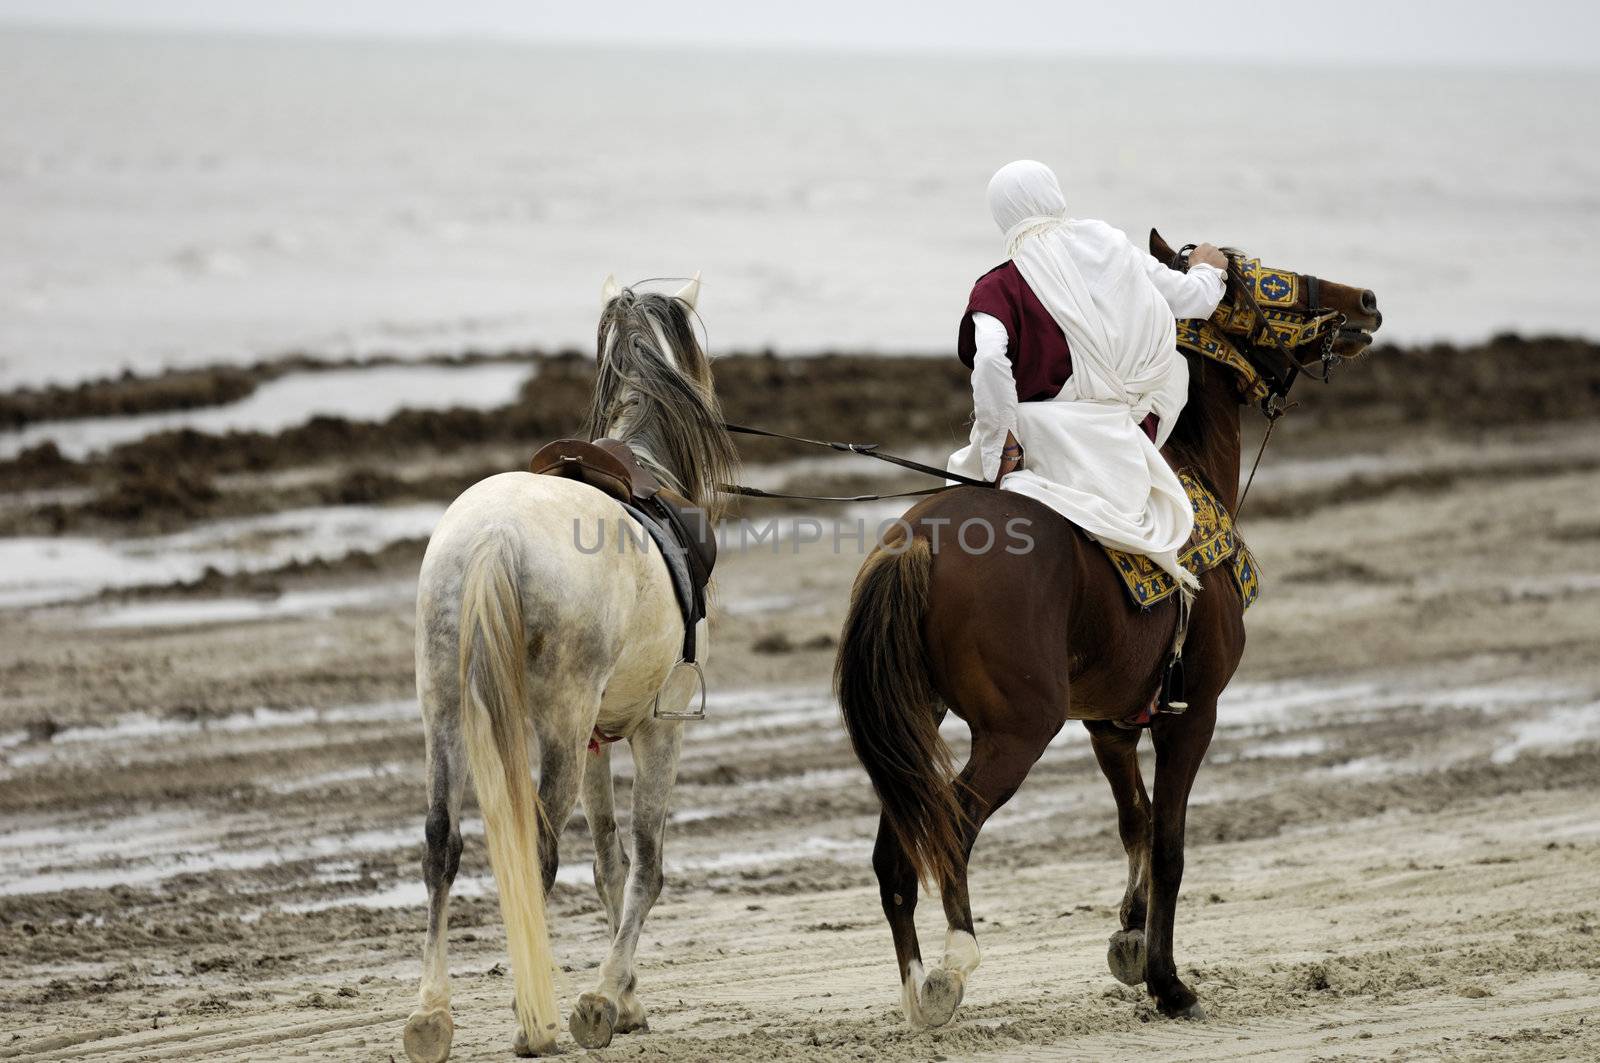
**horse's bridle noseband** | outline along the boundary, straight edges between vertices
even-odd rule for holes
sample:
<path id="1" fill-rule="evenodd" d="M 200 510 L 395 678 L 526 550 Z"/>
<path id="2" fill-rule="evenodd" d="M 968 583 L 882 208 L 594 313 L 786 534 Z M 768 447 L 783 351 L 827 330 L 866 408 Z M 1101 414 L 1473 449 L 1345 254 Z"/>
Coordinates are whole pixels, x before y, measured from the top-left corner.
<path id="1" fill-rule="evenodd" d="M 1298 283 L 1303 285 L 1307 295 L 1306 317 L 1313 322 L 1314 335 L 1320 336 L 1321 373 L 1312 373 L 1296 358 L 1271 323 L 1256 297 L 1253 284 L 1243 268 L 1244 254 L 1235 248 L 1221 248 L 1229 263 L 1228 272 L 1229 284 L 1245 301 L 1253 316 L 1256 330 L 1239 348 L 1240 354 L 1260 377 L 1268 393 L 1261 401 L 1262 413 L 1273 421 L 1289 408 L 1288 395 L 1301 373 L 1325 383 L 1329 381 L 1338 359 L 1333 350 L 1339 330 L 1345 322 L 1345 314 L 1320 305 L 1320 279 L 1310 274 L 1295 274 Z M 1174 254 L 1170 267 L 1187 272 L 1189 254 L 1197 245 L 1187 244 Z M 1269 352 L 1259 341 L 1263 338 L 1272 345 Z"/>

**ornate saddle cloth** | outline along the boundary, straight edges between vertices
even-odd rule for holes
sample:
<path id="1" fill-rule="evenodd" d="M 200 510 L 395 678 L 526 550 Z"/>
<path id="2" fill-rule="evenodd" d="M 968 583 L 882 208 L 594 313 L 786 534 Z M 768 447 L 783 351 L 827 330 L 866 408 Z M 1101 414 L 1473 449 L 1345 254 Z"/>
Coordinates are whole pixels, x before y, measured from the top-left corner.
<path id="1" fill-rule="evenodd" d="M 1178 474 L 1194 510 L 1195 526 L 1187 545 L 1179 554 L 1179 561 L 1197 575 L 1225 564 L 1240 591 L 1244 607 L 1248 608 L 1259 594 L 1259 573 L 1254 557 L 1236 531 L 1231 516 L 1200 480 L 1186 471 Z M 1176 581 L 1144 555 L 1129 554 L 1103 547 L 1121 576 L 1134 603 L 1142 608 L 1148 608 L 1177 593 Z"/>
<path id="2" fill-rule="evenodd" d="M 656 543 L 666 563 L 684 621 L 685 631 L 682 661 L 696 662 L 695 624 L 706 615 L 705 589 L 715 563 L 717 548 L 715 531 L 705 512 L 663 487 L 652 473 L 643 467 L 622 440 L 602 439 L 592 443 L 574 438 L 553 441 L 536 452 L 528 465 L 531 473 L 576 479 L 613 497 L 637 520 Z"/>

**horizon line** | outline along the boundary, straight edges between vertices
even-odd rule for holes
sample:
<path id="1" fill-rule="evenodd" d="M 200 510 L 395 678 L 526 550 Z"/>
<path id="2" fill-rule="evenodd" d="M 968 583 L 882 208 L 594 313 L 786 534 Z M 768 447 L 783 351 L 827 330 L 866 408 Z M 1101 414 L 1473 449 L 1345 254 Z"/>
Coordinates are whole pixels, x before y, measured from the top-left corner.
<path id="1" fill-rule="evenodd" d="M 1239 54 L 1213 54 L 1200 58 L 1173 49 L 1138 52 L 1048 47 L 970 48 L 954 45 L 854 45 L 842 42 L 746 40 L 661 41 L 642 38 L 617 39 L 586 35 L 537 35 L 514 30 L 419 31 L 403 29 L 372 29 L 191 25 L 163 22 L 85 22 L 65 19 L 0 18 L 0 33 L 101 37 L 120 36 L 235 41 L 357 43 L 382 45 L 447 44 L 658 53 L 775 54 L 888 58 L 941 58 L 963 61 L 1004 58 L 1029 60 L 1072 59 L 1116 63 L 1181 62 L 1209 67 L 1237 64 L 1246 58 L 1261 68 L 1309 67 L 1319 69 L 1394 71 L 1412 69 L 1458 72 L 1526 72 L 1582 74 L 1600 73 L 1600 64 L 1525 58 L 1494 60 L 1474 56 L 1360 59 L 1277 55 L 1265 59 Z"/>

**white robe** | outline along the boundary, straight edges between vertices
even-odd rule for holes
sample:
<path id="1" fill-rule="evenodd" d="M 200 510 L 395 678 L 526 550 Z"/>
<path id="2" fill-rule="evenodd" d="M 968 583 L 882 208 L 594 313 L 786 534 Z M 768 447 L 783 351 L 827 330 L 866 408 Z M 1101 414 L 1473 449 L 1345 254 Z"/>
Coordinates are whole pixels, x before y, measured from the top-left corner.
<path id="1" fill-rule="evenodd" d="M 973 374 L 975 421 L 968 446 L 951 456 L 949 470 L 986 481 L 996 477 L 1005 431 L 1013 431 L 1025 450 L 1024 468 L 1006 476 L 1001 488 L 1036 498 L 1112 549 L 1147 555 L 1186 586 L 1198 585 L 1176 558 L 1193 530 L 1193 511 L 1179 481 L 1159 452 L 1187 399 L 1188 367 L 1176 350 L 1175 317 L 1208 317 L 1225 292 L 1224 272 L 1198 263 L 1186 275 L 1169 269 L 1133 245 L 1122 232 L 1099 221 L 1026 217 L 1009 234 L 1019 272 L 1068 336 L 1074 372 L 1054 400 L 1019 404 L 1006 351 L 1005 327 L 987 314 L 973 314 L 977 347 Z M 1158 415 L 1158 434 L 1153 443 L 1139 426 L 1151 411 Z"/>

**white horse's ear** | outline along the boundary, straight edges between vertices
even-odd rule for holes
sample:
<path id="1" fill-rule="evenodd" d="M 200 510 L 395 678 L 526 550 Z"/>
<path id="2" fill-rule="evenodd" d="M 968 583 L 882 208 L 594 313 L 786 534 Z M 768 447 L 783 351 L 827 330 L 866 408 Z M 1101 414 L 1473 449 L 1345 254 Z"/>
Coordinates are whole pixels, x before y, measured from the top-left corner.
<path id="1" fill-rule="evenodd" d="M 602 286 L 601 299 L 603 309 L 622 292 L 613 272 L 607 276 Z"/>
<path id="2" fill-rule="evenodd" d="M 676 294 L 676 298 L 686 303 L 690 310 L 695 310 L 701 286 L 701 274 L 698 270 L 693 278 Z"/>

